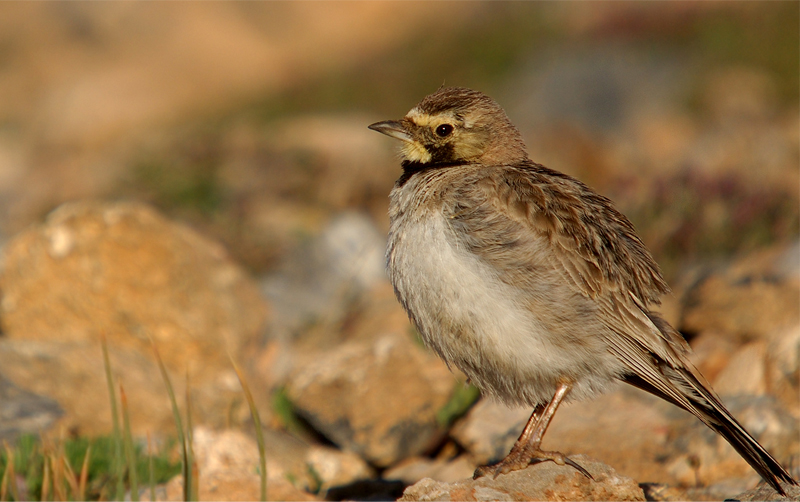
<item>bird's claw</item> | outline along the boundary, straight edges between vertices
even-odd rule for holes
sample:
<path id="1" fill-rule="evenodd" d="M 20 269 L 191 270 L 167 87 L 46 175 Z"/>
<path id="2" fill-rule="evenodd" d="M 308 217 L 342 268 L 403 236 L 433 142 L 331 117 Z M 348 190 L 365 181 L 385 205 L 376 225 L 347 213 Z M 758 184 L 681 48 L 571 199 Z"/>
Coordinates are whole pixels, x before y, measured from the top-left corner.
<path id="1" fill-rule="evenodd" d="M 568 465 L 572 467 L 589 479 L 594 480 L 593 476 L 583 467 L 568 457 L 559 452 L 536 450 L 525 452 L 513 451 L 498 463 L 491 465 L 481 466 L 476 469 L 473 475 L 473 479 L 477 479 L 481 477 L 491 475 L 494 480 L 501 474 L 505 474 L 518 470 L 522 470 L 530 465 L 542 462 L 551 461 L 561 466 Z"/>

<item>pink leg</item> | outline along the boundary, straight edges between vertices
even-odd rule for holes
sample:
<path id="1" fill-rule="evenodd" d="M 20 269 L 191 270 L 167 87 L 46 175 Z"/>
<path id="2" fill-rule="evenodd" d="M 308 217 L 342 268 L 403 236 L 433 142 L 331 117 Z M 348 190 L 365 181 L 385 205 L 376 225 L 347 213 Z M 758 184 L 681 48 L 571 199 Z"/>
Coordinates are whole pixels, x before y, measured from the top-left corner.
<path id="1" fill-rule="evenodd" d="M 478 467 L 474 474 L 473 479 L 492 474 L 495 479 L 498 475 L 526 468 L 530 464 L 551 460 L 560 465 L 570 465 L 592 480 L 592 475 L 582 467 L 559 452 L 543 451 L 540 446 L 545 433 L 559 405 L 571 389 L 571 383 L 562 383 L 558 387 L 551 401 L 545 406 L 540 405 L 536 407 L 518 439 L 507 456 L 497 464 Z"/>

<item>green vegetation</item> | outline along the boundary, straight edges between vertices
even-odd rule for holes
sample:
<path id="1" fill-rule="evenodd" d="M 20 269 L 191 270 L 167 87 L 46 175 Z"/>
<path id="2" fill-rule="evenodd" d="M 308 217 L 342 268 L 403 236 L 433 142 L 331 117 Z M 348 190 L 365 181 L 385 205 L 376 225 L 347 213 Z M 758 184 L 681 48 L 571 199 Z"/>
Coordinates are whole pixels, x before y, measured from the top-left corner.
<path id="1" fill-rule="evenodd" d="M 260 501 L 266 501 L 267 497 L 267 476 L 266 453 L 265 444 L 260 416 L 248 384 L 243 374 L 234 360 L 232 355 L 229 354 L 229 358 L 239 380 L 249 406 L 255 429 L 259 453 L 260 465 L 259 464 L 260 484 Z"/>
<path id="2" fill-rule="evenodd" d="M 151 340 L 155 356 L 164 382 L 168 393 L 176 426 L 179 442 L 181 446 L 182 460 L 181 471 L 183 475 L 184 487 L 184 499 L 188 501 L 197 500 L 197 485 L 196 481 L 197 473 L 197 467 L 193 460 L 192 447 L 190 443 L 191 439 L 191 431 L 187 434 L 184 427 L 172 384 L 155 343 L 155 341 Z M 189 416 L 188 399 L 188 382 L 187 385 L 187 416 Z M 191 428 L 191 423 L 189 417 L 189 428 Z"/>
<path id="3" fill-rule="evenodd" d="M 0 470 L 3 474 L 5 490 L 0 490 L 0 500 L 102 500 L 115 499 L 117 486 L 120 481 L 115 462 L 117 439 L 111 435 L 91 438 L 83 437 L 61 439 L 53 441 L 28 434 L 20 437 L 13 447 L 7 445 L 0 455 Z M 131 452 L 136 475 L 148 479 L 151 462 L 154 483 L 164 483 L 180 472 L 180 465 L 170 460 L 169 452 L 171 444 L 167 444 L 163 450 L 151 456 L 146 454 L 142 445 L 134 444 Z M 123 484 L 127 473 L 127 468 L 123 473 Z M 12 476 L 16 477 L 17 483 L 11 482 Z"/>
<path id="4" fill-rule="evenodd" d="M 459 418 L 465 414 L 477 400 L 480 395 L 480 391 L 473 384 L 465 384 L 458 382 L 455 387 L 450 399 L 436 414 L 436 419 L 439 426 L 443 428 L 447 428 Z"/>

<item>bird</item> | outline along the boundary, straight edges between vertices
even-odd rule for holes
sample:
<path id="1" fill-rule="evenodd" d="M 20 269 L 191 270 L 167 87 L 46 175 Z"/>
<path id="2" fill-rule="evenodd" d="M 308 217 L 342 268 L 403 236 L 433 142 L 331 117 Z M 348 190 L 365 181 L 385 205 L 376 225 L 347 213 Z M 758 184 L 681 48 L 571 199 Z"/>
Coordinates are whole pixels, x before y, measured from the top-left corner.
<path id="1" fill-rule="evenodd" d="M 520 133 L 497 102 L 484 93 L 464 87 L 441 87 L 414 106 L 402 119 L 377 122 L 367 127 L 401 142 L 402 173 L 390 192 L 386 267 L 396 295 L 425 344 L 450 366 L 458 368 L 482 393 L 507 404 L 532 406 L 533 413 L 507 456 L 495 464 L 478 467 L 473 477 L 498 476 L 544 461 L 571 466 L 590 478 L 590 473 L 561 452 L 541 450 L 542 439 L 561 402 L 588 399 L 622 381 L 683 408 L 726 439 L 772 488 L 784 496 L 782 484 L 797 485 L 793 478 L 730 413 L 689 359 L 691 349 L 685 339 L 655 309 L 670 290 L 657 264 L 628 219 L 609 200 L 575 178 L 531 161 Z"/>

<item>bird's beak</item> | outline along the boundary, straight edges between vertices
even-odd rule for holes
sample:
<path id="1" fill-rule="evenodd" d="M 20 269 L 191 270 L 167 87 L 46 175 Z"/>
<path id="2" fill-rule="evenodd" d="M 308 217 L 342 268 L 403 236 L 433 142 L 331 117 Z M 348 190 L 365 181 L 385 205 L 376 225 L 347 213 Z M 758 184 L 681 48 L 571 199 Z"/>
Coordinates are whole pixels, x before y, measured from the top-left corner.
<path id="1" fill-rule="evenodd" d="M 368 126 L 369 129 L 376 131 L 396 139 L 411 143 L 413 141 L 411 137 L 403 126 L 401 122 L 392 120 L 378 122 Z"/>

